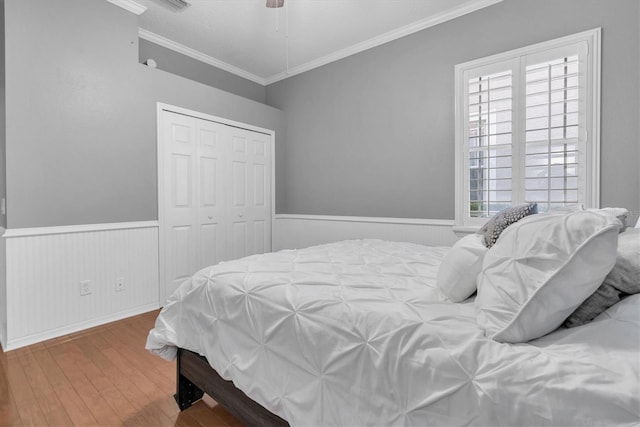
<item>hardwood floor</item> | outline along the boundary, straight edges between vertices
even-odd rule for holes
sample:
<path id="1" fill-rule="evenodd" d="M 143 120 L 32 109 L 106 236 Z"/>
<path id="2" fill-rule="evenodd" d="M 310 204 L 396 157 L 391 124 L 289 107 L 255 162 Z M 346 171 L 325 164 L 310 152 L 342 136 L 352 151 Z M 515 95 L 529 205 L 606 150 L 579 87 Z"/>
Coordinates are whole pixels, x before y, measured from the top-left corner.
<path id="1" fill-rule="evenodd" d="M 172 397 L 175 390 L 175 362 L 168 362 L 152 355 L 144 349 L 147 333 L 152 327 L 158 312 L 155 311 L 5 353 L 0 351 L 0 426 L 182 426 L 186 427 L 219 426 L 241 426 L 240 422 L 208 396 L 181 413 Z"/>

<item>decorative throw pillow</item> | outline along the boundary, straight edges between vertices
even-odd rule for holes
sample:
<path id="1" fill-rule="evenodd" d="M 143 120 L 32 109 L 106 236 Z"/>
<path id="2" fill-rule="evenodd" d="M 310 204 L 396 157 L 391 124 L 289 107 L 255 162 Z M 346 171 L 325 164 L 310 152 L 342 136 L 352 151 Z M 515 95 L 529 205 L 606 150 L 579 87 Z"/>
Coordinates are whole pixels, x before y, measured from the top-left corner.
<path id="1" fill-rule="evenodd" d="M 526 204 L 510 207 L 499 212 L 488 221 L 477 233 L 484 236 L 484 243 L 487 248 L 491 248 L 496 242 L 502 232 L 510 225 L 529 215 L 536 214 L 537 212 L 537 203 L 526 203 Z"/>
<path id="2" fill-rule="evenodd" d="M 630 228 L 619 235 L 616 262 L 612 270 L 606 277 L 596 292 L 586 299 L 564 322 L 564 326 L 569 327 L 579 326 L 589 322 L 628 295 L 640 293 L 640 229 Z"/>
<path id="3" fill-rule="evenodd" d="M 614 217 L 587 211 L 578 211 L 563 215 L 536 215 L 525 218 L 507 229 L 496 244 L 485 255 L 483 269 L 478 278 L 478 294 L 475 301 L 478 324 L 487 336 L 497 341 L 510 343 L 525 342 L 542 336 L 554 330 L 590 295 L 595 291 L 615 264 L 619 221 Z"/>
<path id="4" fill-rule="evenodd" d="M 484 256 L 488 250 L 484 244 L 484 239 L 482 235 L 474 234 L 470 234 L 458 240 L 446 254 L 438 271 L 437 281 L 436 285 L 439 292 L 452 302 L 459 302 L 463 301 L 469 297 L 475 292 L 477 287 L 476 283 L 477 277 L 481 270 Z"/>

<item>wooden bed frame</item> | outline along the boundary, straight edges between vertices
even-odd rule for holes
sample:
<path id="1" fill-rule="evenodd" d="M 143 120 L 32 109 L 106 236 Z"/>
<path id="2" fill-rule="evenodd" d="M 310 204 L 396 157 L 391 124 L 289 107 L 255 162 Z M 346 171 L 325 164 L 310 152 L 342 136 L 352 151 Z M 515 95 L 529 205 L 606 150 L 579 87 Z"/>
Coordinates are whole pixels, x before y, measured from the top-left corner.
<path id="1" fill-rule="evenodd" d="M 231 382 L 224 379 L 210 366 L 206 358 L 186 349 L 178 348 L 176 390 L 174 397 L 181 410 L 185 410 L 206 393 L 247 426 L 284 427 L 289 425 L 286 421 L 268 410 L 251 399 Z"/>

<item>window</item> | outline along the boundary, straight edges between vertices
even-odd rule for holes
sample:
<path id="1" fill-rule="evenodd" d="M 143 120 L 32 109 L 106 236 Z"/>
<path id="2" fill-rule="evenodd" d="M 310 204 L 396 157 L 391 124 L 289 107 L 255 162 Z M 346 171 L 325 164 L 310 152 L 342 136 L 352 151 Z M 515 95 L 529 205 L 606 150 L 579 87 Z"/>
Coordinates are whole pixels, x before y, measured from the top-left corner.
<path id="1" fill-rule="evenodd" d="M 582 33 L 462 64 L 456 65 L 456 222 L 457 227 L 475 227 L 484 223 L 488 217 L 510 205 L 536 201 L 540 212 L 570 204 L 580 203 L 590 207 L 597 207 L 599 196 L 599 111 L 600 29 Z"/>

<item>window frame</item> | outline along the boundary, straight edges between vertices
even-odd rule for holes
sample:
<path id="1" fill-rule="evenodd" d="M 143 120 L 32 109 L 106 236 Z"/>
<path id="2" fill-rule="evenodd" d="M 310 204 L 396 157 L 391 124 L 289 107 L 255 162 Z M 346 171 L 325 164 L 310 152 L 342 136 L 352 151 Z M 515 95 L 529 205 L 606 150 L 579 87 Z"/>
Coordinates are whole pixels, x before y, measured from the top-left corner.
<path id="1" fill-rule="evenodd" d="M 586 68 L 585 122 L 586 138 L 584 152 L 579 154 L 585 156 L 585 164 L 580 166 L 585 171 L 583 200 L 578 201 L 587 207 L 594 208 L 599 207 L 600 193 L 600 119 L 601 51 L 601 27 L 590 30 L 459 64 L 455 66 L 455 209 L 454 233 L 464 234 L 476 231 L 488 219 L 483 217 L 472 217 L 468 215 L 469 197 L 469 148 L 465 129 L 469 126 L 465 119 L 465 111 L 469 109 L 468 88 L 468 79 L 470 74 L 477 74 L 482 70 L 494 70 L 502 64 L 513 63 L 514 78 L 512 95 L 514 116 L 512 126 L 512 147 L 513 165 L 524 161 L 523 119 L 518 119 L 524 110 L 525 98 L 522 93 L 526 58 L 542 54 L 546 51 L 559 49 L 586 42 L 587 50 L 585 62 Z M 522 202 L 519 198 L 523 193 L 516 189 L 525 181 L 519 167 L 514 166 L 512 179 L 517 183 L 512 186 L 515 195 L 513 203 Z M 517 72 L 521 73 L 515 78 Z"/>

